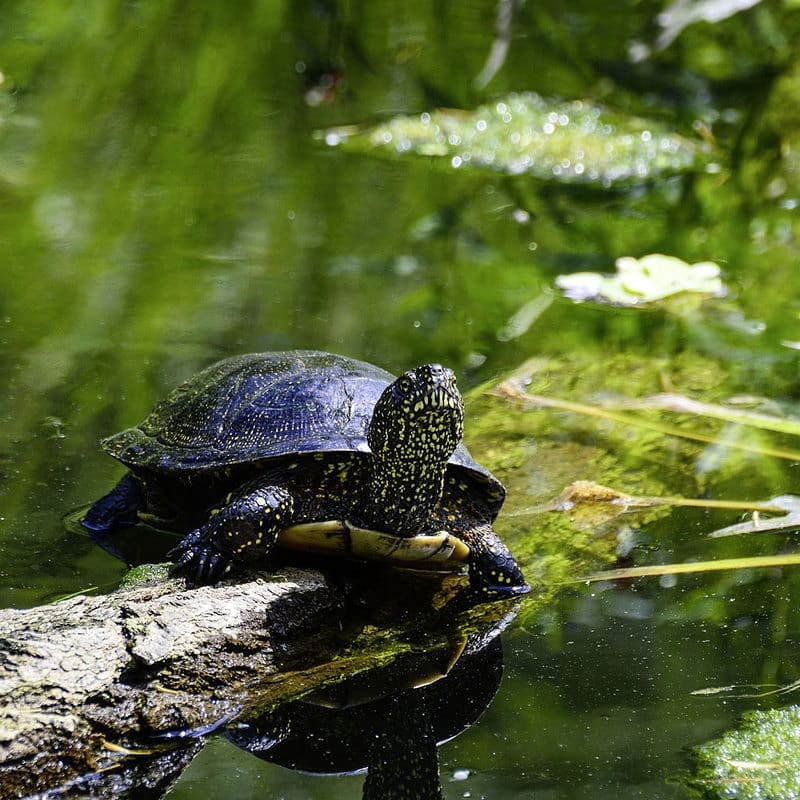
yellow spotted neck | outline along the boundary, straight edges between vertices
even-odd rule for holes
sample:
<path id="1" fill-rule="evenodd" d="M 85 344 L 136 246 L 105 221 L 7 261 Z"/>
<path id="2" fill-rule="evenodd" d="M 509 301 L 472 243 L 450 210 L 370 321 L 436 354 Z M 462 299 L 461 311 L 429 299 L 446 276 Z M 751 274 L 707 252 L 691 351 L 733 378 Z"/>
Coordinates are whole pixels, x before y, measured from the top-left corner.
<path id="1" fill-rule="evenodd" d="M 382 463 L 376 460 L 372 476 L 367 486 L 363 513 L 368 523 L 379 530 L 403 536 L 413 536 L 425 527 L 432 513 L 441 500 L 444 483 L 444 476 L 447 462 L 433 462 L 421 463 L 416 460 L 397 459 Z"/>

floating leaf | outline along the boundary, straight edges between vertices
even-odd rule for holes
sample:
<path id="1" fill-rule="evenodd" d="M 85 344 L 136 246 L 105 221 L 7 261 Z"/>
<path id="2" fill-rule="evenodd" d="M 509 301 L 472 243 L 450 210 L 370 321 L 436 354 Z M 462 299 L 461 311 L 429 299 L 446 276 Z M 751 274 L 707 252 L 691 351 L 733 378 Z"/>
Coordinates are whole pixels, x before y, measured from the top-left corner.
<path id="1" fill-rule="evenodd" d="M 704 144 L 684 138 L 658 122 L 613 112 L 585 101 L 555 102 L 533 93 L 513 95 L 470 111 L 438 110 L 411 116 L 399 116 L 371 127 L 349 126 L 326 130 L 321 137 L 330 146 L 344 145 L 354 150 L 434 157 L 448 159 L 452 168 L 471 166 L 511 174 L 529 174 L 544 180 L 566 183 L 598 184 L 604 186 L 646 180 L 658 175 L 695 171 L 702 166 Z"/>
<path id="2" fill-rule="evenodd" d="M 722 297 L 728 292 L 721 279 L 719 266 L 711 262 L 702 262 L 691 265 L 677 258 L 659 254 L 651 254 L 641 258 L 623 257 L 616 261 L 617 272 L 613 275 L 585 272 L 559 276 L 556 281 L 558 287 L 562 289 L 566 297 L 577 302 L 589 301 L 620 306 L 642 306 L 651 305 L 679 295 L 700 300 L 710 297 Z"/>

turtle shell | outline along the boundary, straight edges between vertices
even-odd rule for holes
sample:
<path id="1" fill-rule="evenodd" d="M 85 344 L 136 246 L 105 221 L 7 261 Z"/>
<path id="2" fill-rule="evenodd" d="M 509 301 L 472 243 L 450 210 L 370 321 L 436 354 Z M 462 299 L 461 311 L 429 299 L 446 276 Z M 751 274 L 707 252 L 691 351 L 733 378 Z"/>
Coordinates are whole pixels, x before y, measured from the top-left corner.
<path id="1" fill-rule="evenodd" d="M 188 379 L 154 407 L 142 423 L 103 440 L 104 450 L 133 470 L 161 473 L 204 471 L 304 454 L 339 452 L 369 453 L 367 430 L 375 406 L 384 388 L 396 379 L 392 374 L 368 363 L 324 352 L 300 350 L 242 355 L 220 361 Z M 448 470 L 483 493 L 494 516 L 498 513 L 506 494 L 502 485 L 488 470 L 476 463 L 462 442 L 451 456 Z"/>

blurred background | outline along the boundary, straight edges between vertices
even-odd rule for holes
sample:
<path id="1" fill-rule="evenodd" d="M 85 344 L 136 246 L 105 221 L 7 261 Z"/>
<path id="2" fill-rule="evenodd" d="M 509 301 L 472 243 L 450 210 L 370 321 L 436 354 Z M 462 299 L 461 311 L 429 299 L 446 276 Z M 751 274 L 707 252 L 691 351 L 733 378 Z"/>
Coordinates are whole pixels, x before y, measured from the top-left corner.
<path id="1" fill-rule="evenodd" d="M 27 607 L 94 586 L 111 589 L 125 567 L 62 525 L 64 514 L 106 492 L 123 471 L 98 448 L 99 438 L 140 421 L 155 401 L 198 368 L 234 353 L 291 348 L 329 349 L 398 371 L 429 360 L 451 365 L 465 391 L 504 376 L 532 357 L 558 363 L 558 390 L 567 394 L 592 375 L 582 399 L 606 390 L 652 393 L 675 377 L 705 401 L 746 396 L 777 413 L 796 413 L 800 335 L 798 232 L 800 113 L 800 5 L 795 0 L 562 2 L 530 0 L 253 2 L 202 4 L 119 0 L 65 4 L 46 1 L 4 4 L 0 48 L 0 597 L 4 606 Z M 446 797 L 684 798 L 686 789 L 667 780 L 685 767 L 681 751 L 729 724 L 746 704 L 687 701 L 688 691 L 712 684 L 795 679 L 797 581 L 790 570 L 702 578 L 682 588 L 654 583 L 629 592 L 569 592 L 545 614 L 530 615 L 507 634 L 507 682 L 481 724 L 442 750 Z M 679 169 L 648 172 L 638 180 L 577 182 L 496 164 L 488 169 L 423 152 L 334 146 L 325 131 L 347 132 L 447 108 L 465 114 L 531 91 L 555 104 L 575 100 L 614 111 L 619 133 L 643 117 L 697 154 Z M 559 289 L 558 278 L 578 272 L 614 273 L 615 259 L 651 253 L 720 266 L 725 297 L 683 310 L 573 302 Z M 793 491 L 797 463 L 699 448 L 664 460 L 663 452 L 617 470 L 617 488 L 757 499 Z M 314 780 L 259 763 L 222 740 L 209 744 L 172 793 L 176 796 L 358 797 L 361 779 Z M 513 488 L 516 507 L 540 500 L 575 478 L 603 478 L 582 456 L 529 469 L 504 461 L 497 441 L 486 462 Z M 657 525 L 644 539 L 665 562 L 676 558 L 685 531 L 708 531 L 717 521 L 701 511 Z M 547 437 L 611 451 L 613 436 L 545 416 L 526 444 L 540 452 Z M 467 442 L 481 458 L 480 424 L 467 420 Z M 525 522 L 507 522 L 508 535 L 524 551 Z"/>

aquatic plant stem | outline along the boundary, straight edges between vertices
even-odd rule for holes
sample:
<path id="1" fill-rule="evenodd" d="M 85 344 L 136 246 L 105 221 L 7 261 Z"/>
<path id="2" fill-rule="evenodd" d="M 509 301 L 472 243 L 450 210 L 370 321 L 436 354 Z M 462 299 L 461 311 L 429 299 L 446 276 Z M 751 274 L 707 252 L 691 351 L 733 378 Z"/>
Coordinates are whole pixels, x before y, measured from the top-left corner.
<path id="1" fill-rule="evenodd" d="M 511 400 L 541 407 L 573 412 L 651 431 L 707 444 L 719 444 L 717 437 L 693 432 L 688 432 L 672 426 L 650 421 L 631 415 L 583 403 L 528 393 L 522 390 L 511 380 L 499 383 L 493 393 Z M 768 447 L 738 442 L 725 442 L 726 447 L 791 461 L 800 461 L 800 451 Z"/>
<path id="2" fill-rule="evenodd" d="M 683 563 L 677 563 L 645 566 L 608 570 L 579 578 L 566 582 L 572 584 L 616 580 L 655 576 L 698 573 L 734 569 L 753 569 L 800 565 L 800 553 L 794 553 L 771 556 L 745 557 Z"/>

